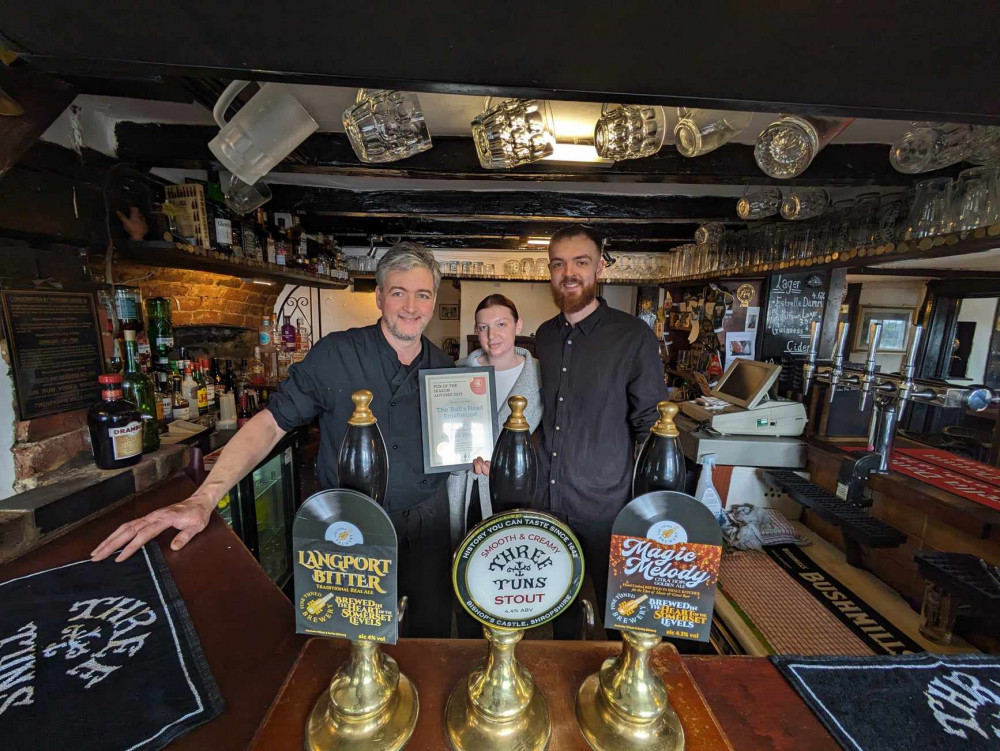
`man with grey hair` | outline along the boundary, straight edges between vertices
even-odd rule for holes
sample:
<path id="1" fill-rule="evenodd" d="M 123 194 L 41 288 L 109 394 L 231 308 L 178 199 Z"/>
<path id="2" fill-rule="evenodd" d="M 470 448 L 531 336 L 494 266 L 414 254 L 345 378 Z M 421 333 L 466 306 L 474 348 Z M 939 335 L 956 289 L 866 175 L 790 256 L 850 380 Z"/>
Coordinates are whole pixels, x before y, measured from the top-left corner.
<path id="1" fill-rule="evenodd" d="M 206 526 L 219 500 L 269 453 L 286 432 L 318 419 L 322 436 L 317 462 L 318 483 L 322 489 L 338 487 L 338 452 L 353 410 L 352 393 L 365 388 L 373 393 L 371 408 L 378 421 L 389 455 L 388 485 L 384 506 L 395 526 L 399 544 L 399 593 L 409 597 L 410 607 L 404 628 L 408 636 L 448 637 L 451 617 L 450 575 L 450 536 L 446 481 L 448 474 L 424 474 L 420 421 L 418 374 L 419 369 L 453 367 L 453 361 L 421 334 L 432 318 L 441 274 L 433 254 L 421 245 L 403 242 L 394 246 L 381 258 L 376 271 L 376 304 L 383 316 L 374 325 L 330 333 L 311 349 L 303 362 L 294 365 L 266 408 L 254 417 L 230 440 L 204 483 L 188 499 L 121 526 L 91 554 L 97 561 L 124 547 L 115 560 L 124 560 L 148 541 L 171 527 L 180 530 L 170 545 L 177 551 Z"/>

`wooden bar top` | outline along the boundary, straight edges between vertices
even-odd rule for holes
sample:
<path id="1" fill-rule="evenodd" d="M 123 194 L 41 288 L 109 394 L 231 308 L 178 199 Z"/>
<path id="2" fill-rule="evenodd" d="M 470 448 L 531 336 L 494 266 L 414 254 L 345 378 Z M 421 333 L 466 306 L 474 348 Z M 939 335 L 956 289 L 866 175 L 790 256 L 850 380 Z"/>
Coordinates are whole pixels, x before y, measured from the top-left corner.
<path id="1" fill-rule="evenodd" d="M 169 530 L 157 539 L 199 637 L 205 655 L 225 701 L 225 710 L 219 717 L 174 741 L 168 748 L 178 751 L 235 751 L 245 749 L 306 639 L 295 634 L 293 606 L 271 581 L 231 529 L 214 513 L 207 528 L 177 553 L 168 548 L 175 531 Z M 177 475 L 63 536 L 1 567 L 0 582 L 89 557 L 90 551 L 120 524 L 187 497 L 196 487 L 185 475 Z"/>
<path id="2" fill-rule="evenodd" d="M 680 657 L 666 644 L 654 651 L 651 665 L 663 678 L 685 730 L 687 751 L 734 749 L 738 751 L 835 751 L 840 747 L 770 662 L 760 658 L 710 657 Z M 408 751 L 435 751 L 448 748 L 443 724 L 445 703 L 456 684 L 486 652 L 485 640 L 406 639 L 385 648 L 415 685 L 419 694 L 420 714 L 415 732 L 407 746 Z M 547 698 L 552 726 L 551 751 L 588 751 L 588 746 L 578 728 L 574 709 L 576 693 L 583 680 L 598 669 L 605 659 L 620 653 L 620 643 L 601 641 L 556 642 L 526 639 L 517 646 L 517 655 Z M 310 639 L 254 738 L 251 751 L 299 751 L 303 746 L 303 728 L 315 701 L 327 687 L 334 672 L 348 658 L 349 646 L 345 640 Z"/>

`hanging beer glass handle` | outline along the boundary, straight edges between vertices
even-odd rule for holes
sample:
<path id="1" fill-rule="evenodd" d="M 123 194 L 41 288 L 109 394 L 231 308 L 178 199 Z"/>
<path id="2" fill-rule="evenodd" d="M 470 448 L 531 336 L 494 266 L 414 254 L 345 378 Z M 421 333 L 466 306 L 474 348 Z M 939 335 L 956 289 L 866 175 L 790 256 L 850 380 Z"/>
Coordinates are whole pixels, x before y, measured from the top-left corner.
<path id="1" fill-rule="evenodd" d="M 220 128 L 225 127 L 227 123 L 225 115 L 231 105 L 240 92 L 249 85 L 250 81 L 235 80 L 230 83 L 220 96 L 213 109 L 213 117 Z"/>

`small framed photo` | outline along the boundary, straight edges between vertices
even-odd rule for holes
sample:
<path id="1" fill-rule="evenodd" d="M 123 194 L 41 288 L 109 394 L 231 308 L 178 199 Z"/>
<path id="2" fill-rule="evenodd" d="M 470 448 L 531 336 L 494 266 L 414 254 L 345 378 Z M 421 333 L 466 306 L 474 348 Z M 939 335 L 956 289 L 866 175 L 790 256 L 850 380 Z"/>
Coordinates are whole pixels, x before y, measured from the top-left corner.
<path id="1" fill-rule="evenodd" d="M 439 304 L 439 320 L 460 320 L 459 310 L 460 306 L 457 304 Z"/>
<path id="2" fill-rule="evenodd" d="M 855 331 L 854 351 L 863 351 L 868 349 L 871 323 L 882 323 L 877 352 L 905 352 L 908 334 L 915 310 L 913 307 L 887 307 L 862 305 L 858 317 L 858 324 Z"/>
<path id="3" fill-rule="evenodd" d="M 492 456 L 494 441 L 498 428 L 494 367 L 427 369 L 419 370 L 419 383 L 424 469 L 424 473 L 440 473 L 472 468 L 473 459 L 480 457 L 487 459 Z"/>

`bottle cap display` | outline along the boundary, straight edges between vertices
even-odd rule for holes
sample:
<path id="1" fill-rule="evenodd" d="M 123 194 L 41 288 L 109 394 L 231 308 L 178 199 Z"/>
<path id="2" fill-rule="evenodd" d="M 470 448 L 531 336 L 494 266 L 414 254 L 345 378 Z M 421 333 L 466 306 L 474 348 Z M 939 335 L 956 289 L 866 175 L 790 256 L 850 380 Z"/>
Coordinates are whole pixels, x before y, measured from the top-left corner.
<path id="1" fill-rule="evenodd" d="M 355 408 L 353 414 L 348 420 L 348 424 L 354 426 L 367 426 L 376 424 L 376 419 L 369 406 L 373 398 L 372 392 L 368 390 L 360 390 L 353 393 L 351 398 Z"/>
<path id="2" fill-rule="evenodd" d="M 517 432 L 529 431 L 530 427 L 528 422 L 524 415 L 524 411 L 527 406 L 527 400 L 524 396 L 515 395 L 508 398 L 507 402 L 511 411 L 510 415 L 503 425 L 504 429 Z"/>
<path id="3" fill-rule="evenodd" d="M 679 437 L 679 431 L 674 422 L 679 409 L 676 403 L 669 401 L 662 401 L 657 404 L 657 409 L 660 415 L 658 421 L 651 427 L 651 433 L 663 437 Z"/>

